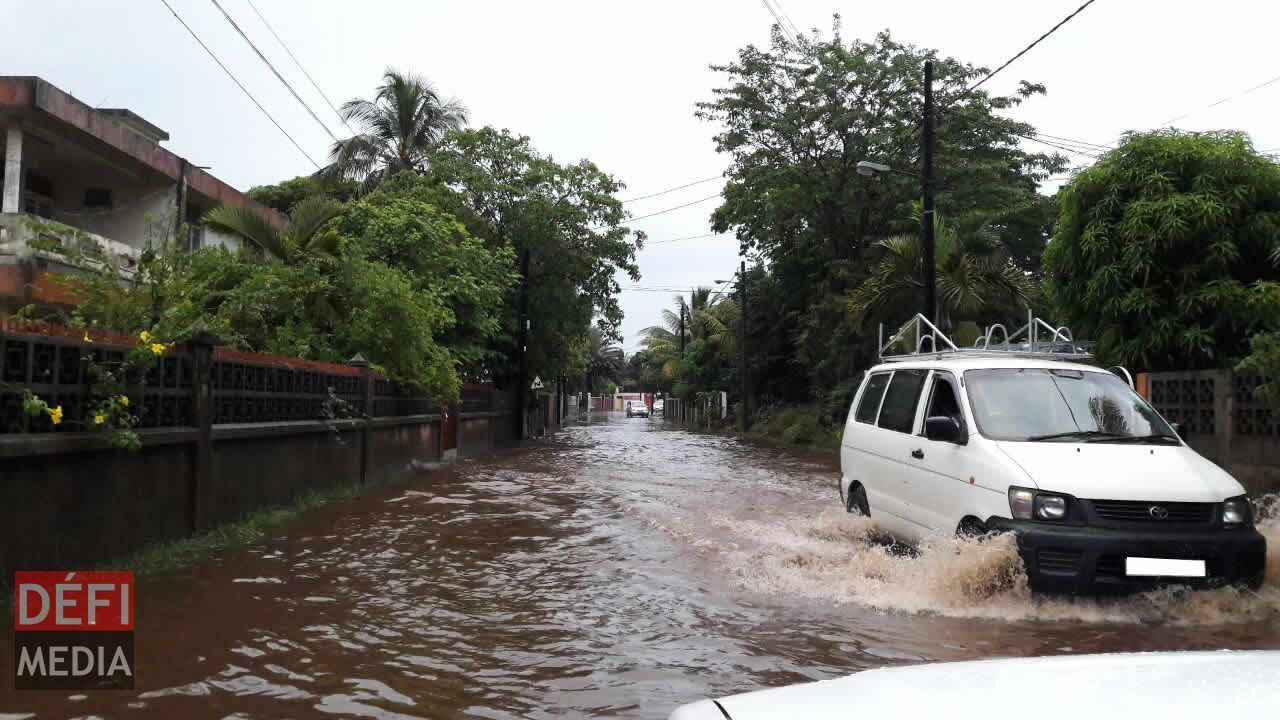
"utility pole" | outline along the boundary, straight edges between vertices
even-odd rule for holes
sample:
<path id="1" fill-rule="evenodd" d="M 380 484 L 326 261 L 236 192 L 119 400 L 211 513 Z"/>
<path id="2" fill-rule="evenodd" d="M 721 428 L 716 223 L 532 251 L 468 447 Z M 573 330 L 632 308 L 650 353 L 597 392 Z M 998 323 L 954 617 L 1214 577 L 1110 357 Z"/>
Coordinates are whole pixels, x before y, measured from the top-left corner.
<path id="1" fill-rule="evenodd" d="M 681 297 L 679 328 L 679 348 L 682 358 L 685 350 L 685 303 Z"/>
<path id="2" fill-rule="evenodd" d="M 935 116 L 933 92 L 933 61 L 926 61 L 924 65 L 924 93 L 922 139 L 922 202 L 923 206 L 922 221 L 922 248 L 923 252 L 925 293 L 924 304 L 924 316 L 937 325 L 935 238 L 934 160 L 935 138 Z"/>
<path id="3" fill-rule="evenodd" d="M 529 322 L 528 313 L 529 291 L 530 253 L 526 247 L 520 251 L 520 265 L 521 281 L 518 317 L 518 375 L 516 393 L 516 437 L 518 441 L 524 439 L 524 426 L 526 411 L 526 399 L 529 388 L 527 353 Z"/>
<path id="4" fill-rule="evenodd" d="M 739 285 L 741 308 L 741 336 L 740 345 L 742 385 L 742 430 L 745 434 L 749 427 L 749 391 L 747 349 L 747 323 L 748 319 L 747 306 L 747 297 L 745 267 L 745 261 L 742 261 L 740 266 Z"/>

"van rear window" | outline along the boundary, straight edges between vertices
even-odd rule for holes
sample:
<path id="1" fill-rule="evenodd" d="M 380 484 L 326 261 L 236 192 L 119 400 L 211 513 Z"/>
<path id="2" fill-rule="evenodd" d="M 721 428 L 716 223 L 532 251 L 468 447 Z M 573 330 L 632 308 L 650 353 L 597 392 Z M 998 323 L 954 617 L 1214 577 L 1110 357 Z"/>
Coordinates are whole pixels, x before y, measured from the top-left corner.
<path id="1" fill-rule="evenodd" d="M 911 433 L 918 402 L 927 372 L 926 370 L 896 370 L 885 396 L 878 422 L 880 427 L 900 432 Z"/>
<path id="2" fill-rule="evenodd" d="M 873 374 L 866 383 L 866 387 L 860 400 L 855 417 L 858 422 L 871 424 L 875 423 L 881 400 L 888 382 L 890 374 L 886 372 Z"/>

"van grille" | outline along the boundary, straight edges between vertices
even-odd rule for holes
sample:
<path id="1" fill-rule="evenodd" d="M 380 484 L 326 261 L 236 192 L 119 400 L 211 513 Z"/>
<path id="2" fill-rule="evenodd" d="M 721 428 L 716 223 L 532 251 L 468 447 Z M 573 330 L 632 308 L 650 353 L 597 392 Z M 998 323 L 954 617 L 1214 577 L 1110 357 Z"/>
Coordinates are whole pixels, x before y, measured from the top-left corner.
<path id="1" fill-rule="evenodd" d="M 1167 523 L 1210 523 L 1215 519 L 1216 504 L 1212 503 L 1165 502 L 1151 501 L 1126 501 L 1092 500 L 1092 507 L 1098 518 L 1109 521 Z"/>
<path id="2" fill-rule="evenodd" d="M 1051 574 L 1063 574 L 1074 575 L 1078 570 L 1082 554 L 1079 550 L 1055 549 L 1042 549 L 1037 552 L 1037 567 L 1040 572 Z"/>

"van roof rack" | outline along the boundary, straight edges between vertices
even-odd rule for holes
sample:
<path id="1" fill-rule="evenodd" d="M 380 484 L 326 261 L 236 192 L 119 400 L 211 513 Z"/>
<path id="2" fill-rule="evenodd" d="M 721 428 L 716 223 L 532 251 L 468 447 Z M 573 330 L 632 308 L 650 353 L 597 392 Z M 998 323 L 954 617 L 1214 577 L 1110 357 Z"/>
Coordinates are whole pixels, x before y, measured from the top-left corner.
<path id="1" fill-rule="evenodd" d="M 1003 324 L 995 323 L 988 327 L 971 348 L 959 348 L 948 336 L 921 314 L 917 314 L 900 327 L 898 331 L 886 341 L 884 337 L 884 325 L 880 323 L 878 356 L 882 362 L 963 357 L 1016 357 L 1068 361 L 1093 360 L 1091 350 L 1094 344 L 1090 341 L 1076 341 L 1066 326 L 1055 327 L 1036 316 L 1028 308 L 1027 323 L 1011 334 Z M 905 353 L 885 354 L 903 340 L 914 337 L 913 352 Z M 997 341 L 997 329 L 1002 337 Z"/>

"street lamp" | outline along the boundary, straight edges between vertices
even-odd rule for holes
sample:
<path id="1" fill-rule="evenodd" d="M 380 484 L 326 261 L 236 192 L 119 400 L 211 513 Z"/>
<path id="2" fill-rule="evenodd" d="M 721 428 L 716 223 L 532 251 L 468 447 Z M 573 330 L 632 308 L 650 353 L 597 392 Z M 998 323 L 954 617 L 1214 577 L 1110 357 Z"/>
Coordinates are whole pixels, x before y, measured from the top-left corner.
<path id="1" fill-rule="evenodd" d="M 858 175 L 869 177 L 879 173 L 888 173 L 893 172 L 892 168 L 888 165 L 866 161 L 859 161 L 856 165 L 856 171 Z"/>
<path id="2" fill-rule="evenodd" d="M 911 171 L 903 170 L 894 168 L 888 165 L 867 161 L 861 161 L 856 164 L 856 171 L 858 175 L 869 177 L 878 174 L 895 174 L 920 179 L 921 175 Z"/>

